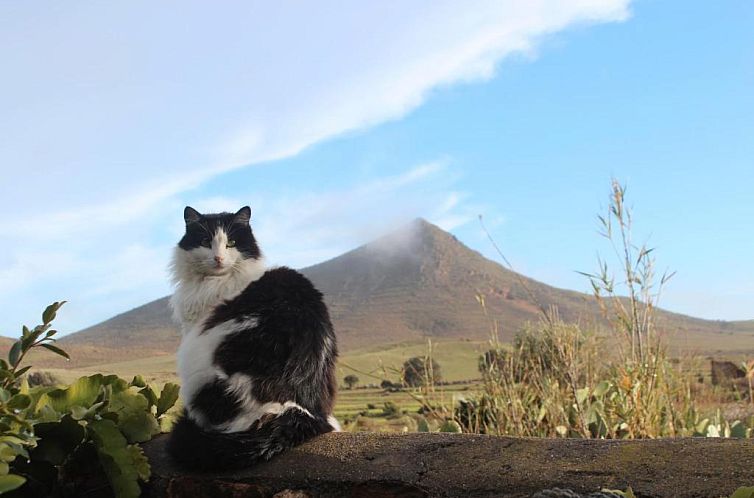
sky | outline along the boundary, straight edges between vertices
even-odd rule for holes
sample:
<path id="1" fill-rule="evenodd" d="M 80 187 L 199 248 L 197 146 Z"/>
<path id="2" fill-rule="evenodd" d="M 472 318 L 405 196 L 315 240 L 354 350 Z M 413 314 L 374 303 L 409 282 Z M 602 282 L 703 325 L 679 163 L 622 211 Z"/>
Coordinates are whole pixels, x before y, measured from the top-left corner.
<path id="1" fill-rule="evenodd" d="M 3 242 L 0 246 L 0 335 L 16 335 L 22 324 L 34 325 L 46 303 L 68 299 L 57 321 L 61 333 L 73 332 L 171 292 L 166 266 L 183 229 L 182 209 L 187 204 L 206 212 L 252 207 L 252 225 L 269 263 L 304 267 L 336 256 L 420 216 L 455 234 L 466 245 L 498 260 L 477 221 L 480 214 L 515 270 L 555 286 L 588 292 L 589 284 L 577 271 L 594 271 L 598 255 L 610 257 L 610 249 L 598 234 L 597 216 L 606 208 L 612 177 L 626 184 L 629 203 L 634 207 L 636 239 L 655 247 L 658 267 L 677 271 L 661 298 L 663 308 L 709 319 L 754 319 L 754 204 L 751 193 L 754 171 L 754 4 L 747 0 L 710 3 L 673 0 L 490 1 L 270 2 L 0 2 L 0 205 Z"/>

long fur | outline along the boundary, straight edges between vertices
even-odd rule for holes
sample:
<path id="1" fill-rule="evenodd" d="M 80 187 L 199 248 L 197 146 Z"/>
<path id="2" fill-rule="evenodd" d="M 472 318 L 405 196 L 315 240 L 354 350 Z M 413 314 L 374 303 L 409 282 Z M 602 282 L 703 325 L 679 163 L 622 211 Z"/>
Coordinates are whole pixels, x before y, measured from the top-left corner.
<path id="1" fill-rule="evenodd" d="M 317 435 L 331 431 L 334 429 L 326 419 L 312 417 L 297 409 L 290 409 L 257 428 L 241 432 L 226 433 L 206 430 L 184 415 L 174 424 L 167 448 L 174 459 L 187 469 L 202 470 L 222 468 L 231 469 L 246 467 L 267 460 L 289 448 L 296 446 Z"/>
<path id="2" fill-rule="evenodd" d="M 316 435 L 341 429 L 332 415 L 336 386 L 335 376 L 336 342 L 328 311 L 321 294 L 305 276 L 289 268 L 265 269 L 248 221 L 250 213 L 247 207 L 235 214 L 202 215 L 190 208 L 185 208 L 186 232 L 175 251 L 173 270 L 177 289 L 171 301 L 176 319 L 181 324 L 182 338 L 177 357 L 184 411 L 170 435 L 168 450 L 175 460 L 186 467 L 205 470 L 247 466 L 269 458 Z"/>

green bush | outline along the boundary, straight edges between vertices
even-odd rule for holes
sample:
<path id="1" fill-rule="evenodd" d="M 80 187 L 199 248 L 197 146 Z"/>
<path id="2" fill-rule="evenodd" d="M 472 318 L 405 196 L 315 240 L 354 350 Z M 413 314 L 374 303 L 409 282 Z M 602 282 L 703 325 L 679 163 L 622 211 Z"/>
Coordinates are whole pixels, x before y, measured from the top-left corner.
<path id="1" fill-rule="evenodd" d="M 428 356 L 422 357 L 413 357 L 409 359 L 403 364 L 402 372 L 402 379 L 407 386 L 414 387 L 419 387 L 430 384 L 434 384 L 442 380 L 440 367 L 438 363 Z"/>
<path id="2" fill-rule="evenodd" d="M 159 396 L 139 375 L 129 382 L 116 376 L 98 374 L 80 378 L 67 387 L 41 386 L 31 387 L 22 376 L 32 367 L 20 367 L 24 358 L 31 349 L 44 349 L 68 358 L 67 353 L 55 345 L 56 330 L 50 327 L 63 302 L 55 302 L 43 312 L 43 323 L 32 329 L 23 326 L 22 336 L 10 348 L 7 362 L 0 359 L 0 494 L 8 493 L 12 496 L 84 496 L 88 491 L 108 489 L 118 498 L 138 497 L 140 493 L 139 481 L 148 481 L 151 467 L 138 444 L 153 438 L 168 422 L 165 415 L 178 399 L 178 385 L 166 383 Z"/>

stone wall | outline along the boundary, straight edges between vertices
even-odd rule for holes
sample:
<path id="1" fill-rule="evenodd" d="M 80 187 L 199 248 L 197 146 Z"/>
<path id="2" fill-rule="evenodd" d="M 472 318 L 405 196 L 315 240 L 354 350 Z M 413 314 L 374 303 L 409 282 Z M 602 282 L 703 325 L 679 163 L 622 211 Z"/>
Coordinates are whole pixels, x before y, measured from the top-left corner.
<path id="1" fill-rule="evenodd" d="M 340 433 L 321 436 L 266 463 L 238 472 L 214 474 L 188 474 L 174 467 L 164 451 L 165 437 L 160 437 L 144 446 L 152 464 L 153 476 L 144 496 L 156 498 L 249 497 L 301 498 L 327 496 L 376 498 L 391 497 L 529 497 L 544 489 L 563 488 L 586 494 L 605 488 L 625 489 L 630 485 L 638 497 L 711 498 L 727 497 L 739 486 L 754 486 L 754 440 L 695 438 L 634 441 L 555 439 L 529 439 L 459 434 L 405 434 Z"/>

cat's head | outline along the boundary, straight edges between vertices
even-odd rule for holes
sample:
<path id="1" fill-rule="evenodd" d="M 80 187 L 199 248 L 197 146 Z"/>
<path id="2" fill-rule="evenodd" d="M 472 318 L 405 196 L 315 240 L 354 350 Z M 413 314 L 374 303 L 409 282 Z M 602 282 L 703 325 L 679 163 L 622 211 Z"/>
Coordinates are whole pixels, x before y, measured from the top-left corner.
<path id="1" fill-rule="evenodd" d="M 194 273 L 204 276 L 221 276 L 241 267 L 246 260 L 257 260 L 262 257 L 250 226 L 251 210 L 247 205 L 235 213 L 203 214 L 188 206 L 184 209 L 185 233 L 179 242 L 177 254 Z"/>

